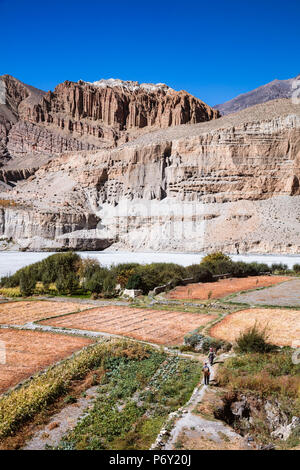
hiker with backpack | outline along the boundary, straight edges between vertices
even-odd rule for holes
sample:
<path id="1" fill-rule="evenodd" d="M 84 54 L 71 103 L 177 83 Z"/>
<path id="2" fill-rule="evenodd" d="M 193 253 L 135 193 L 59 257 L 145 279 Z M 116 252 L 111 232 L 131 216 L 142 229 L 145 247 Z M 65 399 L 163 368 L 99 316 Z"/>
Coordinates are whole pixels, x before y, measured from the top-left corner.
<path id="1" fill-rule="evenodd" d="M 202 369 L 204 377 L 204 385 L 209 385 L 210 373 L 210 369 L 207 363 L 205 363 Z"/>
<path id="2" fill-rule="evenodd" d="M 208 356 L 209 362 L 212 367 L 214 361 L 215 355 L 214 350 L 213 352 L 213 348 L 210 348 Z"/>

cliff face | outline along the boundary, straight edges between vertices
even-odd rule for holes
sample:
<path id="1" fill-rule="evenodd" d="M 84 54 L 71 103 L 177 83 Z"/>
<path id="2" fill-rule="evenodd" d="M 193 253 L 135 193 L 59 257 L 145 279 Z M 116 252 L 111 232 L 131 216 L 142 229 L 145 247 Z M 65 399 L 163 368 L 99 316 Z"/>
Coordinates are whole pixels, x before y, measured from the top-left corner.
<path id="1" fill-rule="evenodd" d="M 251 108 L 235 115 L 199 124 L 164 129 L 140 136 L 133 141 L 113 149 L 66 153 L 43 166 L 25 181 L 19 183 L 9 196 L 17 206 L 3 209 L 2 237 L 12 237 L 20 246 L 29 248 L 94 247 L 97 242 L 99 246 L 135 250 L 157 250 L 206 251 L 217 249 L 233 252 L 238 248 L 242 252 L 276 252 L 295 253 L 300 251 L 299 231 L 300 226 L 300 107 L 287 100 L 279 100 Z M 32 219 L 26 223 L 18 221 L 19 207 L 27 207 L 26 212 Z M 81 222 L 84 213 L 85 219 L 93 214 L 92 223 Z M 20 226 L 20 232 L 12 234 L 12 225 Z M 73 221 L 61 224 L 62 216 Z M 52 213 L 51 222 L 45 215 Z"/>
<path id="2" fill-rule="evenodd" d="M 195 123 L 217 118 L 219 114 L 200 100 L 183 91 L 178 92 L 162 84 L 156 85 L 144 84 L 140 85 L 136 82 L 123 82 L 119 80 L 98 81 L 93 84 L 81 81 L 77 83 L 67 81 L 58 85 L 54 91 L 46 93 L 27 85 L 8 75 L 3 75 L 0 79 L 0 163 L 24 168 L 28 168 L 28 160 L 35 160 L 35 168 L 66 151 L 85 150 L 100 148 L 113 148 L 119 143 L 130 140 L 138 132 L 144 132 L 151 128 L 167 127 L 187 123 Z"/>

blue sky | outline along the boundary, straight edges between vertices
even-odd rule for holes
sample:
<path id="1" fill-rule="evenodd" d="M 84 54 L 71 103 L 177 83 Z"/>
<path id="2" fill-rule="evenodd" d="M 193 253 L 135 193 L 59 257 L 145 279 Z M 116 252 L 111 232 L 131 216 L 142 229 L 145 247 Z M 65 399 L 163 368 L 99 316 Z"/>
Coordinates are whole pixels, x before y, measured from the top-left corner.
<path id="1" fill-rule="evenodd" d="M 82 80 L 92 81 L 110 77 L 143 82 L 163 82 L 176 89 L 184 89 L 211 105 L 220 103 L 275 79 L 290 78 L 300 73 L 299 61 L 300 41 L 299 27 L 300 9 L 300 0 L 236 0 L 218 1 L 187 0 L 159 1 L 83 0 L 0 0 L 1 35 L 2 39 L 0 66 L 0 75 L 8 73 L 29 84 L 45 90 L 53 89 L 59 83 L 65 80 Z"/>

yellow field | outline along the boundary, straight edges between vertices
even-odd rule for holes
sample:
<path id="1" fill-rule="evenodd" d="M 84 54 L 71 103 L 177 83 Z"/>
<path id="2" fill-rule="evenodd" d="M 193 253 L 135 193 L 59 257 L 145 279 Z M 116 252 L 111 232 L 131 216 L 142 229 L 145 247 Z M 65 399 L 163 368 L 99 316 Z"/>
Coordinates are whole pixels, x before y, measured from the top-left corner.
<path id="1" fill-rule="evenodd" d="M 269 309 L 259 308 L 252 308 L 243 310 L 228 315 L 220 322 L 211 328 L 210 335 L 217 338 L 226 340 L 233 343 L 237 338 L 241 332 L 252 326 L 257 322 L 258 327 L 267 328 L 268 341 L 276 345 L 283 346 L 292 346 L 293 341 L 300 340 L 300 310 L 292 310 L 273 308 Z"/>

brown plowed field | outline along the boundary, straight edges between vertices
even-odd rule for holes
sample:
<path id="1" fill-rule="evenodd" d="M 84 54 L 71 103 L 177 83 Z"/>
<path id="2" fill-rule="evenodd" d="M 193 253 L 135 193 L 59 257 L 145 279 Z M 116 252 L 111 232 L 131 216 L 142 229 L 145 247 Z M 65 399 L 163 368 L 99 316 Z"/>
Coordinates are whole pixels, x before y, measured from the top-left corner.
<path id="1" fill-rule="evenodd" d="M 152 342 L 160 344 L 176 344 L 181 343 L 186 333 L 213 320 L 217 315 L 210 315 L 170 311 L 163 311 L 116 306 L 108 306 L 91 309 L 87 311 L 40 322 L 41 324 L 69 328 L 76 328 L 84 330 L 97 331 L 127 336 L 135 339 Z"/>
<path id="2" fill-rule="evenodd" d="M 94 305 L 83 304 L 72 302 L 41 301 L 20 301 L 16 302 L 0 303 L 0 324 L 15 325 L 22 325 L 29 322 L 53 316 L 84 310 Z"/>
<path id="3" fill-rule="evenodd" d="M 256 321 L 259 327 L 267 327 L 268 341 L 279 346 L 291 346 L 293 342 L 300 339 L 300 310 L 295 310 L 254 308 L 251 308 L 233 313 L 228 315 L 220 322 L 211 328 L 210 335 L 214 337 L 232 342 L 234 342 L 241 332 L 254 325 Z"/>
<path id="4" fill-rule="evenodd" d="M 3 365 L 3 352 L 0 357 L 1 361 L 0 366 L 0 393 L 2 393 L 11 387 L 35 373 L 56 362 L 72 354 L 72 353 L 93 342 L 92 339 L 75 337 L 66 335 L 25 330 L 4 329 L 0 329 L 0 346 L 1 352 L 5 346 L 6 356 L 6 361 Z"/>
<path id="5" fill-rule="evenodd" d="M 227 296 L 236 292 L 270 286 L 291 279 L 290 277 L 284 276 L 253 276 L 245 278 L 237 278 L 223 279 L 215 282 L 205 283 L 189 284 L 185 286 L 179 286 L 170 292 L 167 297 L 170 299 L 191 299 L 206 300 L 209 298 L 221 298 Z"/>

